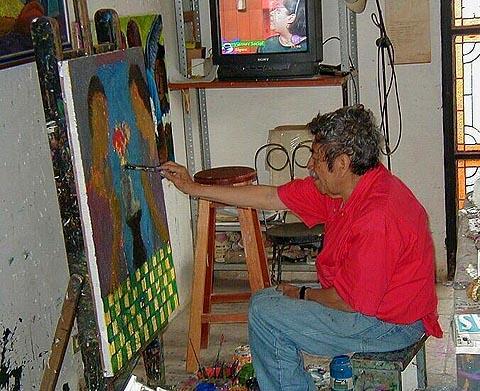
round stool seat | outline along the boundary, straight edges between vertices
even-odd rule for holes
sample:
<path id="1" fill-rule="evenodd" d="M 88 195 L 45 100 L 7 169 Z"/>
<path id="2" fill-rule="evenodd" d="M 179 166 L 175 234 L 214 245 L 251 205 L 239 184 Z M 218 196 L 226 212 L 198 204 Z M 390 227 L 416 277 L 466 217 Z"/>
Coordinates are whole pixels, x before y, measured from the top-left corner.
<path id="1" fill-rule="evenodd" d="M 266 232 L 267 237 L 274 243 L 280 245 L 288 245 L 293 244 L 297 245 L 312 244 L 321 241 L 324 233 L 324 224 L 320 224 L 310 229 L 302 222 L 295 222 L 291 223 L 287 223 L 272 227 L 267 229 Z"/>
<path id="2" fill-rule="evenodd" d="M 197 172 L 194 176 L 194 181 L 201 184 L 210 185 L 230 185 L 251 182 L 256 179 L 256 172 L 253 168 L 242 166 L 223 166 Z"/>

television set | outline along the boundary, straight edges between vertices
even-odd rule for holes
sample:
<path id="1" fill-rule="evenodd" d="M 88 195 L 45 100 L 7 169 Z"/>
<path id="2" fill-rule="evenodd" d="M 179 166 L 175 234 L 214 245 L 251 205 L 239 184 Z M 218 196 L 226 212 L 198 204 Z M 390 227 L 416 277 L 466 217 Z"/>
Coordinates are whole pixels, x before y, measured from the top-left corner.
<path id="1" fill-rule="evenodd" d="M 210 7 L 213 63 L 218 65 L 218 78 L 222 80 L 237 79 L 274 79 L 313 76 L 316 72 L 317 66 L 323 59 L 322 32 L 322 19 L 321 0 L 210 0 Z"/>

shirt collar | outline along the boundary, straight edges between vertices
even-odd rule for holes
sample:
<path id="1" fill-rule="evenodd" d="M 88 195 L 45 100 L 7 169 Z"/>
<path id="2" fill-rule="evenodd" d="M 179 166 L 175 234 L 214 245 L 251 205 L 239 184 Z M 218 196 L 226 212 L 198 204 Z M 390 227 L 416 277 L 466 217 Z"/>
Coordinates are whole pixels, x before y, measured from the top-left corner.
<path id="1" fill-rule="evenodd" d="M 387 171 L 385 167 L 381 162 L 378 165 L 371 169 L 361 176 L 359 181 L 355 187 L 347 201 L 343 205 L 342 209 L 344 210 L 351 207 L 351 205 L 355 205 L 369 187 L 376 181 L 379 176 L 383 174 Z"/>

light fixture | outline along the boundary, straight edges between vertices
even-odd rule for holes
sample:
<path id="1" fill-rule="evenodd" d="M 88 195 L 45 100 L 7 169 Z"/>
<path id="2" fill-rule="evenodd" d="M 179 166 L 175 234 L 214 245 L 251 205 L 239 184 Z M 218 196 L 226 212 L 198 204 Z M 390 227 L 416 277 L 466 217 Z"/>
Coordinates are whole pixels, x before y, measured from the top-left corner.
<path id="1" fill-rule="evenodd" d="M 366 6 L 366 0 L 344 0 L 346 3 L 347 8 L 356 13 L 360 13 L 363 12 Z"/>

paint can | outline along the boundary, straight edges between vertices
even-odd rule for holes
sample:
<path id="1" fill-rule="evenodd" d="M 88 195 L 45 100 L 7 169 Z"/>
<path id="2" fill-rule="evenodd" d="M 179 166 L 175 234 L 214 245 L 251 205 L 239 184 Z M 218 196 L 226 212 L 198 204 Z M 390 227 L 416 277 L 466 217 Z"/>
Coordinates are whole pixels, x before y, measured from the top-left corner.
<path id="1" fill-rule="evenodd" d="M 242 368 L 245 364 L 253 362 L 252 361 L 250 347 L 249 345 L 241 345 L 236 348 L 235 349 L 233 357 L 233 361 L 239 362 L 238 363 L 238 368 Z"/>
<path id="2" fill-rule="evenodd" d="M 330 363 L 330 382 L 331 390 L 338 391 L 353 390 L 353 372 L 352 365 L 350 359 L 348 355 L 341 355 L 339 356 L 335 356 Z"/>

